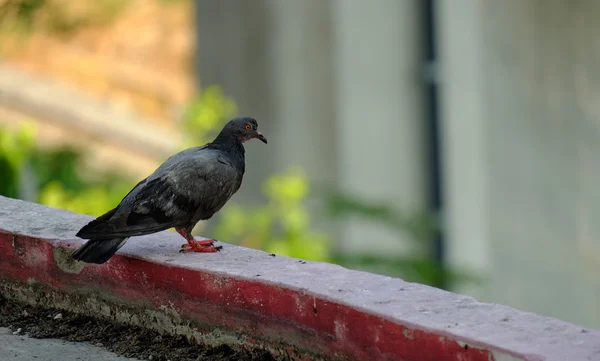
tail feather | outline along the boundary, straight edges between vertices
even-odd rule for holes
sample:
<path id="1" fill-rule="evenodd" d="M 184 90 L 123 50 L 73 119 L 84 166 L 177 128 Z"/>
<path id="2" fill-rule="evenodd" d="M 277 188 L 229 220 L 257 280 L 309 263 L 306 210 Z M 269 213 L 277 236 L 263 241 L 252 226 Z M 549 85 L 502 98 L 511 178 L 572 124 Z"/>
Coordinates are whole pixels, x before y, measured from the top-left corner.
<path id="1" fill-rule="evenodd" d="M 117 212 L 117 207 L 111 210 L 93 220 L 80 229 L 76 235 L 77 237 L 86 238 L 93 238 L 94 233 L 98 233 L 97 228 L 105 224 Z"/>
<path id="2" fill-rule="evenodd" d="M 109 260 L 126 242 L 129 237 L 117 237 L 119 238 L 103 239 L 91 239 L 72 254 L 73 259 L 89 263 L 102 264 Z"/>

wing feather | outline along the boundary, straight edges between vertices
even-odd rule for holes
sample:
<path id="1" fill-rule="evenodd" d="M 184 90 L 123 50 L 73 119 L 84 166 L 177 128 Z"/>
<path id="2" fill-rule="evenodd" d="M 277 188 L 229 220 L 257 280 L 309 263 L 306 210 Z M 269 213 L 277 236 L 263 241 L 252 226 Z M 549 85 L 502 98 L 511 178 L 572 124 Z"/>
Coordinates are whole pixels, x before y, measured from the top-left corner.
<path id="1" fill-rule="evenodd" d="M 242 176 L 222 155 L 214 154 L 206 151 L 185 154 L 175 159 L 169 159 L 149 177 L 141 182 L 128 193 L 116 208 L 86 225 L 77 235 L 83 238 L 106 237 L 127 237 L 153 233 L 173 227 L 193 226 L 201 219 L 208 219 L 222 207 L 239 188 Z"/>

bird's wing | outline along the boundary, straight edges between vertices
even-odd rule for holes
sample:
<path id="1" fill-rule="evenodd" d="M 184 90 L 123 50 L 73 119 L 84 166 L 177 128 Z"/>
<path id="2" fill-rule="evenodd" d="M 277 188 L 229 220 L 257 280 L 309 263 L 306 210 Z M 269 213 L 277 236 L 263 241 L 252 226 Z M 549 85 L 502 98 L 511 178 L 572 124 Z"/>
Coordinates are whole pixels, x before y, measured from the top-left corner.
<path id="1" fill-rule="evenodd" d="M 171 158 L 166 162 L 153 174 L 145 180 L 141 182 L 127 195 L 109 217 L 101 216 L 96 224 L 87 228 L 83 228 L 77 235 L 83 238 L 112 237 L 123 237 L 141 235 L 160 231 L 173 227 L 186 226 L 196 213 L 210 212 L 216 208 L 220 208 L 229 199 L 232 188 L 236 187 L 235 182 L 236 177 L 235 170 L 229 165 L 219 161 L 219 155 L 206 150 L 197 149 L 197 151 L 185 153 L 176 158 Z M 223 201 L 225 195 L 227 199 Z"/>

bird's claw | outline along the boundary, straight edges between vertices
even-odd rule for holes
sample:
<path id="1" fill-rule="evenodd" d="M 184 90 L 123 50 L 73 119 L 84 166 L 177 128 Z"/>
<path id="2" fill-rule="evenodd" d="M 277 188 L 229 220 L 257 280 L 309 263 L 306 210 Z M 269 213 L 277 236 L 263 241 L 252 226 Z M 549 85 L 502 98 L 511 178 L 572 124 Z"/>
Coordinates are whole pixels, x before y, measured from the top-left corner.
<path id="1" fill-rule="evenodd" d="M 215 240 L 190 240 L 188 244 L 183 244 L 181 247 L 180 253 L 196 252 L 207 253 L 219 252 L 223 247 L 221 246 L 214 246 Z"/>
<path id="2" fill-rule="evenodd" d="M 220 252 L 220 250 L 224 247 L 220 246 L 203 246 L 193 247 L 189 246 L 191 247 L 184 247 L 178 252 L 183 253 L 195 252 L 204 253 L 209 253 Z"/>
<path id="3" fill-rule="evenodd" d="M 216 240 L 210 239 L 206 240 L 195 240 L 187 241 L 190 243 L 184 244 L 180 248 L 193 247 L 192 244 L 192 243 L 198 246 L 213 246 Z"/>

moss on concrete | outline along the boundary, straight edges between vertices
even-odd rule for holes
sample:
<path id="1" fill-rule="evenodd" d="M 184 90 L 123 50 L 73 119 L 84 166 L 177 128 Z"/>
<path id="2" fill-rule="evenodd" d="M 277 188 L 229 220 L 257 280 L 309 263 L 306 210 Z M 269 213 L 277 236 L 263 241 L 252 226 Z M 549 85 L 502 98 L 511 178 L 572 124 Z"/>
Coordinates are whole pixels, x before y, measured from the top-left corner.
<path id="1" fill-rule="evenodd" d="M 59 291 L 45 286 L 33 280 L 23 283 L 0 280 L 0 297 L 23 304 L 42 308 L 62 310 L 83 316 L 86 316 L 112 323 L 132 326 L 142 329 L 151 330 L 163 335 L 183 336 L 190 342 L 210 348 L 217 348 L 226 346 L 241 352 L 253 352 L 259 349 L 267 350 L 277 360 L 287 360 L 324 361 L 328 360 L 306 351 L 302 351 L 290 345 L 274 345 L 265 343 L 255 339 L 250 340 L 248 335 L 236 334 L 223 329 L 206 329 L 197 321 L 183 318 L 174 308 L 168 305 L 162 305 L 158 310 L 146 302 L 141 301 L 136 304 L 126 303 L 93 290 L 75 293 Z"/>

